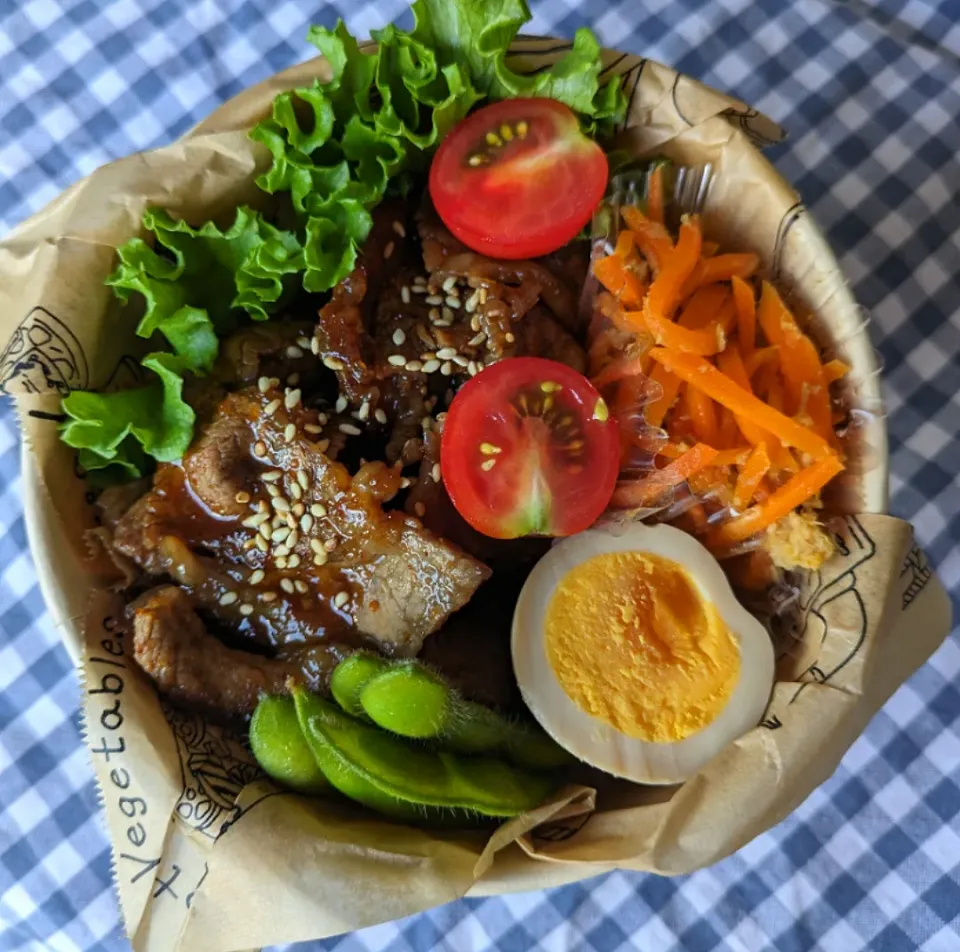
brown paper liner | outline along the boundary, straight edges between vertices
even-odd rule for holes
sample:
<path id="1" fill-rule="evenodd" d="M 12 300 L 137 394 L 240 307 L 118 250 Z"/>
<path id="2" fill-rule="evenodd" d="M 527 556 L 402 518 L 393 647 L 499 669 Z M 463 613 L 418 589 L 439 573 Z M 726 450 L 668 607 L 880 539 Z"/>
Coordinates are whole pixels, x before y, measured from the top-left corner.
<path id="1" fill-rule="evenodd" d="M 722 858 L 783 818 L 835 769 L 841 755 L 887 698 L 933 651 L 949 631 L 950 604 L 903 522 L 881 515 L 848 516 L 837 538 L 840 555 L 805 581 L 799 630 L 780 649 L 778 680 L 765 719 L 680 788 L 648 788 L 613 782 L 596 790 L 571 786 L 535 812 L 502 825 L 491 837 L 407 828 L 346 804 L 283 793 L 261 776 L 239 737 L 165 706 L 132 661 L 120 598 L 104 590 L 121 577 L 113 564 L 84 541 L 97 519 L 72 451 L 57 440 L 60 397 L 71 389 L 115 386 L 136 377 L 144 343 L 132 333 L 136 322 L 103 286 L 119 244 L 140 233 L 144 207 L 156 204 L 196 222 L 264 198 L 252 181 L 268 157 L 244 132 L 264 116 L 275 94 L 324 74 L 324 61 L 315 60 L 278 75 L 225 104 L 180 143 L 112 163 L 80 181 L 0 244 L 0 386 L 15 395 L 30 462 L 29 504 L 37 513 L 38 568 L 65 638 L 81 648 L 86 734 L 106 815 L 124 921 L 136 952 L 235 950 L 320 937 L 411 914 L 457 897 L 541 888 L 583 878 L 617 866 L 668 874 L 688 872 Z M 863 321 L 828 248 L 794 193 L 755 148 L 782 137 L 778 127 L 749 108 L 649 60 L 606 52 L 610 73 L 625 73 L 630 109 L 623 142 L 639 155 L 665 153 L 688 165 L 712 164 L 714 176 L 704 212 L 707 233 L 733 247 L 757 250 L 772 275 L 811 318 L 817 337 L 853 366 L 851 397 L 870 413 L 862 458 L 852 460 L 851 509 L 881 513 L 886 507 L 886 447 L 875 364 Z M 560 54 L 556 41 L 525 40 L 517 42 L 514 68 L 532 70 Z"/>

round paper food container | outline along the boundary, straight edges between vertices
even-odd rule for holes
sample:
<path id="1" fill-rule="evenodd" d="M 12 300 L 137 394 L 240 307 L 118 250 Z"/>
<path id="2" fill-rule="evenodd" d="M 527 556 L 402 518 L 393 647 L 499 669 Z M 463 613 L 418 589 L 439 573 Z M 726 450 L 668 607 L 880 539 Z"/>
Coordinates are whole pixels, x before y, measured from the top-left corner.
<path id="1" fill-rule="evenodd" d="M 778 127 L 748 107 L 654 62 L 608 50 L 603 53 L 610 72 L 623 73 L 631 107 L 619 144 L 639 156 L 666 155 L 710 182 L 703 208 L 704 233 L 730 251 L 755 251 L 760 254 L 766 274 L 792 305 L 825 355 L 842 359 L 852 368 L 843 385 L 843 399 L 853 422 L 845 442 L 848 467 L 831 488 L 828 504 L 837 511 L 883 513 L 888 507 L 888 456 L 878 368 L 863 312 L 853 298 L 827 242 L 791 187 L 785 182 L 757 147 L 778 135 Z M 61 554 L 59 521 L 40 480 L 26 444 L 22 453 L 23 495 L 27 533 L 43 597 L 73 659 L 80 653 L 79 628 L 70 622 L 68 593 L 85 583 Z M 187 135 L 202 135 L 248 128 L 269 114 L 273 98 L 278 92 L 307 85 L 328 75 L 325 61 L 317 58 L 271 77 L 221 106 Z M 563 54 L 554 39 L 522 38 L 515 43 L 514 68 L 524 72 L 524 60 L 539 67 L 549 57 Z"/>

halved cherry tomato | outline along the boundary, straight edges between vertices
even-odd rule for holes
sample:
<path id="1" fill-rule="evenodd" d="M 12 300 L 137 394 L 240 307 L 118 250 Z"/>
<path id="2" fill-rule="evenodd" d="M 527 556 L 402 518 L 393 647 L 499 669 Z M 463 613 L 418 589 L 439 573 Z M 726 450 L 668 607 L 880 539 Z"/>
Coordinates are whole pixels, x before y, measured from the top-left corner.
<path id="1" fill-rule="evenodd" d="M 618 473 L 620 452 L 618 427 L 596 389 L 585 377 L 566 365 L 546 359 L 522 357 L 502 360 L 468 381 L 457 394 L 448 411 L 441 442 L 441 471 L 449 496 L 464 519 L 478 531 L 496 538 L 513 538 L 526 535 L 567 536 L 591 526 L 610 501 Z"/>
<path id="2" fill-rule="evenodd" d="M 539 256 L 555 250 L 574 238 L 589 219 L 605 191 L 609 168 L 603 149 L 581 132 L 575 114 L 561 102 L 543 98 L 523 98 L 502 101 L 485 107 L 465 118 L 446 135 L 433 160 L 429 180 L 430 195 L 439 215 L 451 232 L 472 249 L 492 257 L 515 259 Z"/>

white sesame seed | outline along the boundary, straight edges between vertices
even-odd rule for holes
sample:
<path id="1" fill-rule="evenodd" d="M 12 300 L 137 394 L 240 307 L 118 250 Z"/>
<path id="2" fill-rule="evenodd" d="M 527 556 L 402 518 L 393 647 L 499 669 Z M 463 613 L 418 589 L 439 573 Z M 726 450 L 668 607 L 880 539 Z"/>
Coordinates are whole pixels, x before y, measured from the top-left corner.
<path id="1" fill-rule="evenodd" d="M 442 285 L 442 289 L 446 292 L 450 292 L 456 286 L 457 282 L 457 278 L 454 276 L 450 276 L 445 279 Z"/>
<path id="2" fill-rule="evenodd" d="M 298 531 L 295 526 L 291 531 L 286 543 L 292 550 L 298 543 L 299 541 L 299 535 Z"/>
<path id="3" fill-rule="evenodd" d="M 257 441 L 254 446 L 254 454 L 259 457 L 265 456 L 267 451 L 266 445 L 261 441 Z"/>
<path id="4" fill-rule="evenodd" d="M 259 597 L 262 602 L 269 603 L 275 601 L 278 597 L 277 593 L 273 591 L 266 591 L 261 593 Z"/>
<path id="5" fill-rule="evenodd" d="M 256 569 L 249 577 L 248 581 L 250 585 L 258 585 L 265 579 L 265 572 L 261 569 Z"/>
<path id="6" fill-rule="evenodd" d="M 264 482 L 269 483 L 275 482 L 281 479 L 283 474 L 281 470 L 271 470 L 262 474 L 261 478 Z"/>
<path id="7" fill-rule="evenodd" d="M 334 551 L 338 545 L 337 540 L 333 538 L 329 538 L 324 542 L 323 546 L 326 552 L 330 552 Z"/>
<path id="8" fill-rule="evenodd" d="M 293 359 L 299 358 L 303 356 L 303 352 L 298 346 L 293 345 L 286 347 L 286 357 Z"/>
<path id="9" fill-rule="evenodd" d="M 296 500 L 302 499 L 303 490 L 300 485 L 300 484 L 296 482 L 292 482 L 289 487 L 289 491 L 291 496 Z"/>
<path id="10" fill-rule="evenodd" d="M 309 590 L 307 585 L 304 581 L 297 579 L 293 583 L 295 589 L 297 593 L 302 594 L 306 594 Z"/>
<path id="11" fill-rule="evenodd" d="M 444 304 L 444 299 L 442 295 L 430 294 L 425 299 L 425 303 L 428 305 L 438 306 Z"/>
<path id="12" fill-rule="evenodd" d="M 288 559 L 283 556 L 277 556 L 275 555 L 274 559 L 276 567 L 282 569 L 286 569 L 288 566 Z"/>
<path id="13" fill-rule="evenodd" d="M 268 494 L 273 498 L 275 498 L 281 494 L 280 489 L 277 485 L 268 483 L 266 487 Z"/>
<path id="14" fill-rule="evenodd" d="M 227 592 L 219 598 L 219 604 L 225 607 L 235 603 L 238 599 L 237 593 L 233 592 Z"/>
<path id="15" fill-rule="evenodd" d="M 272 504 L 275 510 L 279 512 L 285 513 L 290 511 L 290 504 L 284 497 L 277 497 L 272 500 Z"/>
<path id="16" fill-rule="evenodd" d="M 468 313 L 473 313 L 475 310 L 479 301 L 479 289 L 476 289 L 467 299 L 464 305 L 465 308 Z"/>
<path id="17" fill-rule="evenodd" d="M 422 368 L 422 362 L 417 360 L 408 361 L 405 365 L 405 370 L 412 372 L 419 372 Z"/>
<path id="18" fill-rule="evenodd" d="M 310 513 L 317 518 L 321 518 L 327 516 L 327 510 L 325 506 L 320 503 L 315 503 L 310 506 Z"/>
<path id="19" fill-rule="evenodd" d="M 486 334 L 484 332 L 480 332 L 473 337 L 469 342 L 469 346 L 475 347 L 481 345 L 486 338 Z"/>
<path id="20" fill-rule="evenodd" d="M 409 304 L 411 299 L 410 288 L 407 286 L 401 286 L 401 299 L 404 304 Z"/>
<path id="21" fill-rule="evenodd" d="M 411 484 L 411 480 L 407 477 L 402 477 L 399 485 L 401 489 L 409 488 Z"/>
<path id="22" fill-rule="evenodd" d="M 338 398 L 335 405 L 336 412 L 341 413 L 346 409 L 348 401 L 346 397 L 341 395 Z"/>
<path id="23" fill-rule="evenodd" d="M 262 534 L 257 535 L 255 542 L 257 547 L 263 552 L 266 553 L 269 549 L 269 544 L 268 540 L 264 538 Z"/>
<path id="24" fill-rule="evenodd" d="M 346 423 L 342 423 L 338 427 L 339 431 L 347 435 L 355 436 L 360 435 L 362 431 L 357 427 L 351 424 Z"/>
<path id="25" fill-rule="evenodd" d="M 266 500 L 260 499 L 257 505 L 258 512 L 263 513 L 270 513 L 270 508 Z"/>
<path id="26" fill-rule="evenodd" d="M 287 563 L 288 567 L 292 569 L 299 567 L 301 560 L 298 554 L 294 553 L 288 558 Z"/>
<path id="27" fill-rule="evenodd" d="M 279 584 L 283 591 L 289 594 L 293 594 L 295 590 L 293 582 L 288 578 L 285 577 L 281 579 Z"/>
<path id="28" fill-rule="evenodd" d="M 310 540 L 310 547 L 314 553 L 318 553 L 325 550 L 323 544 L 319 539 L 314 538 Z"/>
<path id="29" fill-rule="evenodd" d="M 320 441 L 315 444 L 316 450 L 321 453 L 325 453 L 330 445 L 330 439 L 327 438 Z"/>
<path id="30" fill-rule="evenodd" d="M 443 360 L 449 360 L 454 358 L 457 356 L 457 352 L 455 348 L 447 347 L 438 350 L 436 353 L 436 358 Z"/>
<path id="31" fill-rule="evenodd" d="M 511 344 L 515 342 L 516 339 L 514 334 L 511 332 L 507 332 L 505 335 L 506 342 Z"/>
<path id="32" fill-rule="evenodd" d="M 296 502 L 292 507 L 291 511 L 293 515 L 299 517 L 303 515 L 306 510 L 304 504 L 301 502 Z"/>
<path id="33" fill-rule="evenodd" d="M 370 402 L 364 402 L 357 413 L 357 419 L 362 421 L 366 421 L 369 417 L 370 413 Z"/>
<path id="34" fill-rule="evenodd" d="M 406 363 L 406 359 L 403 355 L 397 354 L 388 355 L 388 363 L 393 366 L 404 367 Z"/>
<path id="35" fill-rule="evenodd" d="M 454 319 L 454 315 L 452 310 L 448 306 L 444 306 L 441 311 L 442 320 L 448 323 L 452 323 Z"/>
<path id="36" fill-rule="evenodd" d="M 270 389 L 271 385 L 271 379 L 266 376 L 261 376 L 258 380 L 258 388 L 261 393 L 266 393 Z"/>
<path id="37" fill-rule="evenodd" d="M 305 534 L 309 534 L 313 528 L 314 522 L 313 516 L 307 513 L 301 516 L 299 523 L 301 529 Z"/>
<path id="38" fill-rule="evenodd" d="M 453 366 L 451 362 L 447 361 L 442 364 L 441 368 L 441 374 L 448 376 L 452 374 L 453 370 Z"/>
<path id="39" fill-rule="evenodd" d="M 393 332 L 392 339 L 396 346 L 401 346 L 405 342 L 406 336 L 403 330 L 398 328 Z"/>
<path id="40" fill-rule="evenodd" d="M 334 603 L 335 607 L 340 608 L 344 607 L 349 600 L 348 592 L 342 591 L 337 593 L 334 599 Z"/>
<path id="41" fill-rule="evenodd" d="M 300 469 L 297 473 L 297 481 L 301 488 L 305 490 L 309 488 L 310 484 L 310 476 L 306 470 Z"/>
<path id="42" fill-rule="evenodd" d="M 470 376 L 474 376 L 478 373 L 480 369 L 475 361 L 472 360 L 468 362 L 467 369 Z"/>
<path id="43" fill-rule="evenodd" d="M 269 519 L 269 514 L 259 513 L 243 520 L 242 526 L 253 529 L 257 528 Z"/>
<path id="44" fill-rule="evenodd" d="M 344 365 L 343 362 L 336 358 L 327 356 L 323 358 L 322 363 L 323 361 L 324 366 L 333 371 L 340 371 L 344 369 Z"/>
<path id="45" fill-rule="evenodd" d="M 276 547 L 274 551 L 275 558 L 280 558 L 284 559 L 284 565 L 286 565 L 286 558 L 290 553 L 290 547 L 285 543 Z"/>
<path id="46" fill-rule="evenodd" d="M 471 319 L 470 324 L 471 330 L 476 332 L 480 330 L 481 326 L 479 317 L 475 315 Z"/>
<path id="47" fill-rule="evenodd" d="M 428 313 L 429 318 L 433 323 L 441 319 L 441 315 L 440 311 L 436 308 L 432 308 Z"/>
<path id="48" fill-rule="evenodd" d="M 486 287 L 481 286 L 479 290 L 480 292 L 480 303 L 485 304 L 487 300 L 488 294 Z"/>
<path id="49" fill-rule="evenodd" d="M 454 363 L 463 368 L 467 368 L 470 362 L 469 359 L 461 355 L 458 354 L 452 358 Z"/>
<path id="50" fill-rule="evenodd" d="M 305 424 L 303 428 L 305 432 L 312 435 L 316 435 L 321 434 L 323 430 L 322 426 L 315 424 Z"/>
<path id="51" fill-rule="evenodd" d="M 244 603 L 239 607 L 240 614 L 246 617 L 252 615 L 254 611 L 254 606 L 248 603 Z"/>
<path id="52" fill-rule="evenodd" d="M 276 398 L 268 403 L 263 409 L 263 414 L 270 418 L 279 409 L 282 403 L 281 398 Z"/>
<path id="53" fill-rule="evenodd" d="M 274 528 L 268 523 L 264 523 L 259 530 L 261 536 L 269 542 L 273 540 L 274 535 L 284 531 L 282 528 Z"/>
<path id="54" fill-rule="evenodd" d="M 406 230 L 402 223 L 398 220 L 394 220 L 392 223 L 392 228 L 394 232 L 402 238 L 406 238 Z"/>
<path id="55" fill-rule="evenodd" d="M 441 412 L 436 415 L 436 420 L 441 423 L 445 421 L 447 417 L 447 412 Z"/>
<path id="56" fill-rule="evenodd" d="M 294 423 L 290 423 L 285 427 L 284 434 L 284 439 L 286 443 L 292 442 L 296 435 L 296 427 Z"/>
<path id="57" fill-rule="evenodd" d="M 425 515 L 426 509 L 425 505 L 421 502 L 417 501 L 414 506 L 414 510 L 416 515 L 421 518 Z"/>
<path id="58" fill-rule="evenodd" d="M 395 246 L 393 241 L 390 241 L 385 247 L 383 253 L 384 259 L 388 259 L 392 256 Z"/>
<path id="59" fill-rule="evenodd" d="M 384 410 L 377 408 L 374 413 L 375 420 L 382 425 L 387 423 L 387 416 Z"/>
<path id="60" fill-rule="evenodd" d="M 292 389 L 284 396 L 284 404 L 287 409 L 292 409 L 300 403 L 301 395 L 301 391 L 298 389 Z"/>
<path id="61" fill-rule="evenodd" d="M 423 372 L 429 374 L 436 372 L 441 366 L 441 362 L 435 358 L 426 360 L 423 364 L 422 367 Z"/>
<path id="62" fill-rule="evenodd" d="M 328 556 L 326 552 L 322 549 L 313 556 L 313 564 L 317 566 L 323 566 L 328 560 Z"/>
<path id="63" fill-rule="evenodd" d="M 418 294 L 427 294 L 428 290 L 426 286 L 422 281 L 422 279 L 415 279 L 415 281 L 411 288 L 412 292 Z"/>
<path id="64" fill-rule="evenodd" d="M 310 342 L 310 348 L 313 354 L 319 356 L 320 350 L 320 341 L 318 337 L 314 336 Z"/>
<path id="65" fill-rule="evenodd" d="M 457 309 L 461 306 L 460 298 L 452 295 L 450 295 L 445 298 L 446 303 L 450 308 Z"/>
<path id="66" fill-rule="evenodd" d="M 441 480 L 441 468 L 439 463 L 434 463 L 431 472 L 432 478 L 434 482 L 439 483 Z"/>

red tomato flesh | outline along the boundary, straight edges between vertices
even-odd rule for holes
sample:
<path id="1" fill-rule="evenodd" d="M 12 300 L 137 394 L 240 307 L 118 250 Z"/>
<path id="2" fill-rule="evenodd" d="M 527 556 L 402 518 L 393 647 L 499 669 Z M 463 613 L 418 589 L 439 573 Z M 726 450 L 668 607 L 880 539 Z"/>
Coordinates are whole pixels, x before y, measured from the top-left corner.
<path id="1" fill-rule="evenodd" d="M 543 358 L 507 358 L 482 371 L 463 386 L 449 408 L 441 440 L 441 470 L 446 489 L 457 510 L 474 529 L 494 538 L 514 538 L 527 535 L 567 536 L 592 526 L 610 501 L 618 474 L 620 451 L 619 431 L 600 395 L 585 377 L 563 364 Z"/>
<path id="2" fill-rule="evenodd" d="M 495 258 L 518 259 L 548 254 L 572 240 L 590 219 L 605 190 L 609 169 L 603 149 L 581 132 L 575 113 L 558 101 L 543 98 L 509 99 L 489 105 L 466 117 L 446 135 L 432 162 L 429 180 L 431 198 L 441 219 L 455 236 L 473 250 Z"/>

